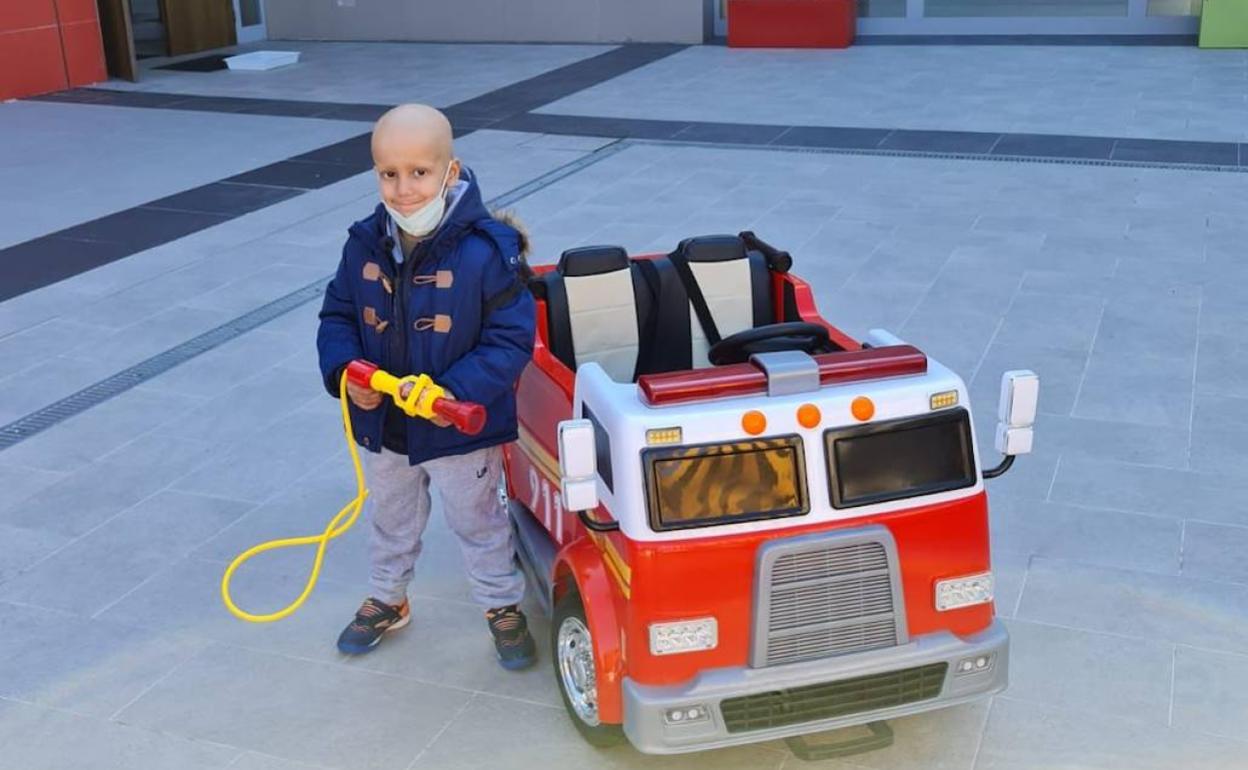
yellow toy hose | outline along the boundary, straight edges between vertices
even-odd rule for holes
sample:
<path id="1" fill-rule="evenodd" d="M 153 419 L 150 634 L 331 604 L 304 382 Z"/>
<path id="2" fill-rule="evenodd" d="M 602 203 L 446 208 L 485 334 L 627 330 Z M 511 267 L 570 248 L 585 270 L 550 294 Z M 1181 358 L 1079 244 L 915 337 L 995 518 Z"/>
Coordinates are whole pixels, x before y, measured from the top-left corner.
<path id="1" fill-rule="evenodd" d="M 340 536 L 353 526 L 368 495 L 364 475 L 355 440 L 349 413 L 346 389 L 348 378 L 345 370 L 340 381 L 340 398 L 344 430 L 354 469 L 357 485 L 357 495 L 331 519 L 323 532 L 317 535 L 272 540 L 253 547 L 242 553 L 231 562 L 223 575 L 221 585 L 221 597 L 228 610 L 235 616 L 242 620 L 255 623 L 273 622 L 289 616 L 301 606 L 312 592 L 318 579 L 326 548 L 330 540 Z M 232 599 L 230 592 L 230 582 L 235 571 L 244 563 L 256 555 L 274 549 L 315 544 L 317 548 L 314 563 L 302 593 L 291 604 L 280 610 L 267 614 L 253 614 L 239 608 Z"/>

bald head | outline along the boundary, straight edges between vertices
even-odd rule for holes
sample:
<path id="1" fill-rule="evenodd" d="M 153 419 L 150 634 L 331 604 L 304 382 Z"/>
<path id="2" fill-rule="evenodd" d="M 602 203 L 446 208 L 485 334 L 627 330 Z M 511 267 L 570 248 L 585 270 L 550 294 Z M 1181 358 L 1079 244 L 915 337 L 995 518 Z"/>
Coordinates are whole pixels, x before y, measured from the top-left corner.
<path id="1" fill-rule="evenodd" d="M 424 149 L 436 152 L 447 161 L 453 156 L 452 142 L 452 127 L 445 115 L 435 108 L 421 104 L 404 104 L 391 109 L 380 118 L 375 125 L 372 137 L 372 148 L 375 159 L 380 146 L 397 145 L 422 145 Z"/>
<path id="2" fill-rule="evenodd" d="M 453 185 L 459 177 L 460 165 L 454 158 L 451 123 L 438 109 L 419 104 L 406 104 L 391 109 L 378 120 L 372 133 L 371 148 L 383 199 L 396 210 L 406 214 L 424 204 L 440 191 Z"/>

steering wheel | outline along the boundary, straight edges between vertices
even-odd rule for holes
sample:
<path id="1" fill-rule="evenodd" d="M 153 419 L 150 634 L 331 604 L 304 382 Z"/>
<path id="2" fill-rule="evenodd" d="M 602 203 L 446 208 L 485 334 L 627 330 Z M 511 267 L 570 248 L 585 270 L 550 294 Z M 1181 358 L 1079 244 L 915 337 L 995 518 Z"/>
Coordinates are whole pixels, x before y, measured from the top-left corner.
<path id="1" fill-rule="evenodd" d="M 748 360 L 751 355 L 757 353 L 798 350 L 811 354 L 831 352 L 838 349 L 832 345 L 827 328 L 817 324 L 805 322 L 785 322 L 743 330 L 722 339 L 708 350 L 708 359 L 714 365 L 742 363 Z"/>

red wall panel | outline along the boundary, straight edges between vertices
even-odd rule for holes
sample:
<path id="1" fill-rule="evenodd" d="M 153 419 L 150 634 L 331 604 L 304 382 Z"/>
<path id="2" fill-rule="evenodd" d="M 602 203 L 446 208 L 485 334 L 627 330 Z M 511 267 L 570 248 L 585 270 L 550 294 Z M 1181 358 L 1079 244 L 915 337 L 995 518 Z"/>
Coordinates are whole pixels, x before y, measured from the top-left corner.
<path id="1" fill-rule="evenodd" d="M 71 24 L 76 22 L 97 21 L 97 9 L 95 0 L 54 0 L 58 13 L 59 21 L 62 25 Z"/>
<path id="2" fill-rule="evenodd" d="M 88 21 L 61 25 L 61 38 L 70 88 L 99 82 L 107 78 L 102 39 L 98 22 L 93 19 Z"/>
<path id="3" fill-rule="evenodd" d="M 107 78 L 101 33 L 94 0 L 0 0 L 0 100 L 23 97 L 101 81 Z"/>
<path id="4" fill-rule="evenodd" d="M 65 89 L 68 85 L 58 29 L 55 25 L 18 31 L 0 32 L 0 100 L 32 95 Z"/>
<path id="5" fill-rule="evenodd" d="M 36 27 L 55 26 L 57 22 L 56 12 L 53 0 L 4 0 L 0 5 L 0 32 L 7 32 L 31 29 Z"/>

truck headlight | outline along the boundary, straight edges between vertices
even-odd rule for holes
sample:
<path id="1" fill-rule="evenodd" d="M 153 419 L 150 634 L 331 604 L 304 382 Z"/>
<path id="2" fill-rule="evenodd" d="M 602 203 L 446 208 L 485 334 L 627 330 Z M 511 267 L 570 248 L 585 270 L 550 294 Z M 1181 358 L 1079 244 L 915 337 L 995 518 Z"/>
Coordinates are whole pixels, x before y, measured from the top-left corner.
<path id="1" fill-rule="evenodd" d="M 993 598 L 993 576 L 991 571 L 979 574 L 946 580 L 936 581 L 936 610 L 942 611 L 991 602 Z"/>
<path id="2" fill-rule="evenodd" d="M 713 649 L 717 646 L 717 622 L 714 617 L 693 620 L 651 624 L 649 627 L 650 653 L 657 656 Z"/>

